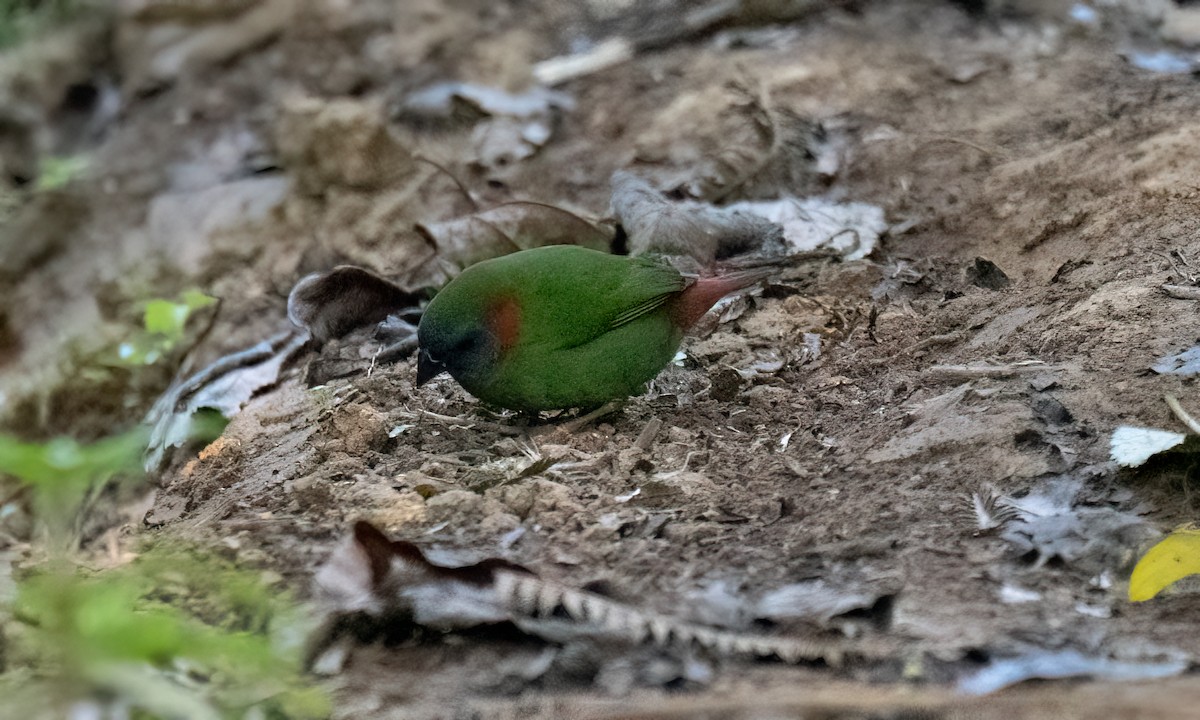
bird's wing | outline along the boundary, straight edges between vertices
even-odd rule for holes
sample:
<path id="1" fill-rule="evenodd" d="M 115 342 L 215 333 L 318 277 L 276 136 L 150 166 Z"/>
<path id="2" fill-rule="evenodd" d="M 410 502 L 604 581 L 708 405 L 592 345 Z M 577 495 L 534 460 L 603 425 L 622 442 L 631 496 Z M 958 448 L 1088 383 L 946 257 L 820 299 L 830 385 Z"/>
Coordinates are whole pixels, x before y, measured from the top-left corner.
<path id="1" fill-rule="evenodd" d="M 629 307 L 610 320 L 608 329 L 614 329 L 633 321 L 646 314 L 655 310 L 664 305 L 675 291 L 656 295 L 646 298 L 637 304 Z"/>
<path id="2" fill-rule="evenodd" d="M 616 329 L 660 308 L 672 297 L 684 289 L 688 283 L 677 270 L 662 262 L 640 258 L 627 264 L 628 270 L 619 283 L 615 283 L 605 294 L 605 304 L 608 309 L 605 330 Z"/>
<path id="3" fill-rule="evenodd" d="M 537 278 L 530 290 L 547 302 L 537 303 L 538 308 L 546 308 L 549 315 L 541 319 L 529 318 L 529 331 L 539 328 L 548 331 L 540 340 L 561 348 L 576 347 L 592 341 L 605 333 L 634 321 L 662 307 L 671 297 L 684 289 L 689 282 L 669 265 L 648 259 L 631 260 L 626 257 L 612 256 L 590 257 L 588 266 L 575 273 L 553 272 Z"/>

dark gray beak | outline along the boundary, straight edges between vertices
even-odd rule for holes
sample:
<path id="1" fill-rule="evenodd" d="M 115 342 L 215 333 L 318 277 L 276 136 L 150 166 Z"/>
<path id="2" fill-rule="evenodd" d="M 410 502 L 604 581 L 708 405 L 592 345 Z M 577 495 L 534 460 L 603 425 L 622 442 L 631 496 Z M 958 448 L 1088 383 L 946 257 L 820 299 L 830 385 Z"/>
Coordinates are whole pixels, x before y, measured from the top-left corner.
<path id="1" fill-rule="evenodd" d="M 420 386 L 447 370 L 446 365 L 440 361 L 434 360 L 427 350 L 421 349 L 418 354 L 418 358 L 416 382 L 416 386 Z"/>

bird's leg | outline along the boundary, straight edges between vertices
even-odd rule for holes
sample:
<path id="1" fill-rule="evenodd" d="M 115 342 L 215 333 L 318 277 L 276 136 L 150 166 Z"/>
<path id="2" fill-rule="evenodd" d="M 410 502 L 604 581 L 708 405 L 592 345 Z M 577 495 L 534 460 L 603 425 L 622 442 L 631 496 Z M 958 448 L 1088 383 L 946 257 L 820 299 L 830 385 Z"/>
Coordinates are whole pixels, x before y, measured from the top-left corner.
<path id="1" fill-rule="evenodd" d="M 607 402 L 603 405 L 581 416 L 554 426 L 556 430 L 560 430 L 569 434 L 576 432 L 592 422 L 615 412 L 624 407 L 626 400 L 621 399 Z"/>

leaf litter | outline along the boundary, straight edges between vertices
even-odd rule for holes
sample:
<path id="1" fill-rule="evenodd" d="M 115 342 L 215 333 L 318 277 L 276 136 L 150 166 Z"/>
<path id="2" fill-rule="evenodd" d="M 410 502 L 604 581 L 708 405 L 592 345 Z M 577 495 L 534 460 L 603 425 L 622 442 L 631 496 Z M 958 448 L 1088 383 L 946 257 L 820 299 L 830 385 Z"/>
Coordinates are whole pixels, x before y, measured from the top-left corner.
<path id="1" fill-rule="evenodd" d="M 1147 361 L 1196 336 L 1187 316 L 1165 312 L 1154 252 L 1189 238 L 1186 214 L 1166 199 L 1195 114 L 1189 94 L 1168 86 L 1164 93 L 1120 68 L 1112 50 L 1096 38 L 1083 43 L 1050 20 L 977 23 L 942 4 L 913 25 L 912 8 L 859 4 L 858 15 L 831 11 L 804 25 L 774 28 L 770 44 L 750 38 L 668 45 L 582 77 L 570 92 L 580 99 L 537 151 L 504 170 L 477 166 L 472 134 L 478 124 L 428 131 L 396 124 L 382 99 L 426 58 L 439 77 L 489 78 L 495 87 L 525 87 L 534 61 L 588 45 L 543 46 L 505 25 L 503 12 L 480 19 L 449 6 L 423 9 L 429 36 L 448 19 L 456 32 L 431 40 L 365 14 L 328 33 L 355 50 L 354 63 L 318 60 L 305 33 L 324 33 L 320 21 L 278 29 L 281 41 L 223 69 L 252 87 L 268 87 L 272 69 L 314 93 L 305 101 L 259 98 L 253 117 L 280 117 L 276 141 L 282 171 L 296 182 L 251 231 L 224 225 L 215 253 L 199 263 L 222 289 L 223 314 L 215 331 L 251 347 L 281 315 L 285 291 L 298 278 L 349 262 L 417 293 L 455 271 L 427 262 L 430 244 L 411 229 L 465 216 L 462 195 L 419 183 L 413 147 L 443 162 L 488 207 L 540 197 L 582 218 L 604 211 L 615 168 L 652 176 L 667 202 L 812 199 L 810 183 L 830 183 L 824 197 L 876 205 L 907 232 L 880 233 L 868 260 L 810 264 L 740 303 L 731 321 L 689 345 L 655 390 L 623 410 L 538 442 L 545 457 L 562 458 L 544 471 L 512 481 L 530 465 L 519 449 L 502 441 L 527 431 L 516 418 L 490 415 L 448 383 L 411 387 L 411 366 L 383 367 L 374 349 L 386 343 L 368 323 L 333 343 L 360 342 L 337 350 L 347 369 L 308 389 L 300 373 L 282 372 L 268 392 L 252 395 L 219 446 L 165 477 L 160 503 L 180 502 L 161 532 L 206 532 L 249 560 L 282 568 L 300 584 L 324 555 L 332 538 L 357 517 L 403 535 L 501 555 L 572 591 L 604 590 L 660 613 L 692 591 L 726 579 L 732 596 L 752 600 L 780 588 L 828 583 L 830 593 L 858 592 L 845 575 L 865 559 L 904 569 L 885 628 L 872 630 L 912 648 L 908 676 L 940 681 L 939 668 L 970 666 L 970 652 L 1010 656 L 1015 637 L 1051 649 L 1077 646 L 1089 657 L 1138 657 L 1092 650 L 1096 634 L 1196 648 L 1179 624 L 1152 606 L 1117 605 L 1122 578 L 1110 539 L 1136 530 L 1121 514 L 1142 517 L 1143 524 L 1174 523 L 1186 512 L 1152 466 L 1127 475 L 1107 464 L 1109 429 L 1127 424 L 1154 428 L 1167 376 L 1142 374 Z M 343 673 L 353 699 L 379 707 L 400 701 L 381 687 L 418 678 L 426 701 L 449 681 L 458 691 L 493 694 L 506 678 L 552 677 L 554 660 L 540 642 L 515 671 L 496 669 L 501 638 L 452 637 L 454 662 L 439 659 L 435 636 L 389 650 L 398 665 L 354 663 Z M 791 176 L 805 187 L 772 187 L 728 163 L 728 196 L 704 195 L 696 169 L 727 167 L 719 161 L 771 168 L 769 148 L 782 148 L 754 123 L 760 110 L 726 86 L 748 72 L 771 84 L 767 115 L 781 109 L 829 131 L 846 117 L 851 134 L 832 176 L 819 171 L 820 152 Z M 588 688 L 627 693 L 639 678 L 691 686 L 717 670 L 742 689 L 795 684 L 755 665 L 713 664 L 683 652 L 655 671 L 663 648 L 603 651 L 610 664 Z M 1005 59 L 961 84 L 930 72 L 913 48 L 943 46 L 967 56 L 979 37 L 1007 48 Z M 249 99 L 219 81 L 182 126 L 140 115 L 136 147 L 154 149 L 153 127 L 189 130 L 220 121 Z M 1024 520 L 981 497 L 988 533 L 951 518 L 966 492 L 988 482 L 998 495 L 1026 503 Z M 25 279 L 7 277 L 15 308 L 51 270 L 82 263 L 37 261 Z M 988 258 L 1011 282 L 999 291 L 981 287 L 963 272 L 975 258 Z M 1041 599 L 1013 605 L 995 602 L 1005 586 L 1037 593 Z M 753 151 L 721 154 L 724 122 L 744 133 L 732 142 Z M 402 310 L 390 339 L 404 340 L 416 316 Z M 1063 205 L 1081 208 L 1078 227 L 1054 223 Z M 478 30 L 499 23 L 507 55 Z M 953 128 L 962 142 L 924 140 L 933 129 Z M 92 167 L 116 165 L 121 153 L 103 150 Z M 23 345 L 44 318 L 17 325 Z M 1027 100 L 1020 114 L 1006 113 L 1005 97 Z M 1154 498 L 1157 509 L 1144 516 L 1132 499 Z M 468 667 L 500 684 L 464 682 Z M 539 631 L 563 639 L 573 631 L 543 623 Z M 1074 475 L 1083 480 L 1072 494 L 1055 487 Z M 1088 548 L 1079 533 L 1096 532 L 1104 547 Z M 663 427 L 634 447 L 650 419 Z M 1128 147 L 1147 153 L 1130 173 Z M 165 102 L 188 97 L 172 86 Z"/>
<path id="2" fill-rule="evenodd" d="M 873 247 L 862 248 L 860 231 L 843 225 L 826 213 L 824 225 L 795 209 L 787 226 L 792 235 L 757 214 L 768 210 L 721 209 L 692 202 L 673 203 L 644 181 L 625 171 L 614 174 L 613 209 L 629 236 L 630 252 L 692 257 L 705 265 L 736 255 L 759 255 L 768 259 L 795 256 L 824 247 L 832 239 L 832 249 L 851 259 L 867 255 Z M 365 268 L 347 265 L 303 277 L 288 294 L 288 318 L 319 345 L 345 336 L 355 329 L 376 325 L 375 337 L 384 343 L 372 356 L 372 362 L 390 363 L 405 358 L 415 350 L 415 330 L 421 307 L 420 296 Z M 561 208 L 534 202 L 513 202 L 444 222 L 414 225 L 414 229 L 437 251 L 428 262 L 451 271 L 493 257 L 540 245 L 573 244 L 604 251 L 612 247 L 612 237 L 599 226 Z M 182 445 L 190 436 L 190 418 L 201 408 L 215 409 L 228 419 L 255 392 L 274 384 L 285 364 L 304 343 L 292 337 L 282 352 L 257 365 L 254 376 L 244 369 L 221 376 L 208 371 L 181 383 L 190 397 L 163 398 L 147 418 L 154 427 L 147 467 L 160 467 L 165 449 Z M 314 385 L 358 371 L 360 356 L 351 355 L 340 362 L 333 358 L 310 369 L 307 376 Z M 840 234 L 856 239 L 848 245 L 835 242 Z M 193 386 L 201 382 L 213 383 L 202 393 Z M 257 358 L 262 346 L 243 351 Z M 165 409 L 168 405 L 180 408 L 173 414 Z"/>
<path id="3" fill-rule="evenodd" d="M 475 152 L 473 161 L 486 168 L 503 167 L 529 158 L 551 139 L 560 114 L 571 111 L 575 105 L 573 99 L 564 93 L 536 86 L 520 93 L 511 93 L 500 89 L 466 83 L 444 82 L 425 87 L 410 94 L 395 109 L 395 116 L 404 121 L 425 125 L 457 121 L 470 123 L 477 121 L 470 137 Z"/>
<path id="4" fill-rule="evenodd" d="M 838 664 L 844 655 L 864 651 L 851 644 L 844 647 L 836 642 L 754 634 L 698 625 L 537 577 L 525 568 L 494 557 L 467 564 L 448 565 L 431 559 L 428 552 L 411 543 L 389 540 L 376 528 L 365 522 L 356 523 L 352 538 L 342 544 L 316 574 L 316 585 L 336 613 L 364 611 L 377 616 L 398 612 L 411 617 L 415 625 L 438 630 L 456 630 L 509 621 L 529 634 L 553 641 L 563 619 L 578 624 L 579 632 L 616 638 L 635 644 L 646 642 L 662 646 L 697 647 L 724 655 L 773 656 L 788 663 L 821 659 Z M 767 614 L 779 601 L 766 602 Z M 841 611 L 854 608 L 853 601 Z"/>

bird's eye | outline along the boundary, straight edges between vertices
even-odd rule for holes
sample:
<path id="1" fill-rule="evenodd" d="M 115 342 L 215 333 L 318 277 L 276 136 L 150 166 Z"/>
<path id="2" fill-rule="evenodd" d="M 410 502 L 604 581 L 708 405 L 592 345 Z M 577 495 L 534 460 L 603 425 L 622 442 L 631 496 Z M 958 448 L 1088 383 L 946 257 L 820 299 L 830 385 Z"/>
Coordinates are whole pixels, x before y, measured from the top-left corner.
<path id="1" fill-rule="evenodd" d="M 480 345 L 482 338 L 478 332 L 472 332 L 460 338 L 450 350 L 456 355 L 465 354 L 472 352 Z"/>

